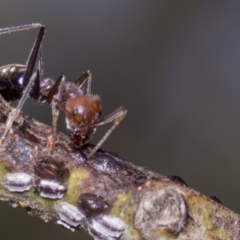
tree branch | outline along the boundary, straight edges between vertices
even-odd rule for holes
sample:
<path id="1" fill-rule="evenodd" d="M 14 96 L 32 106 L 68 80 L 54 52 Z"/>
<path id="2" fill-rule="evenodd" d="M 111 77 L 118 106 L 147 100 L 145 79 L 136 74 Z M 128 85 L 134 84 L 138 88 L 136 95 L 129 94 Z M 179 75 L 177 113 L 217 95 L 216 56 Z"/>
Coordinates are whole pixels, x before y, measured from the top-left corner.
<path id="1" fill-rule="evenodd" d="M 31 215 L 40 217 L 45 221 L 53 221 L 71 230 L 84 229 L 96 239 L 143 239 L 147 240 L 166 239 L 186 240 L 213 239 L 223 240 L 230 239 L 240 239 L 240 216 L 232 212 L 214 200 L 204 196 L 186 186 L 180 178 L 163 176 L 132 164 L 124 161 L 116 153 L 100 150 L 91 159 L 86 159 L 85 155 L 91 150 L 91 145 L 81 149 L 74 148 L 68 137 L 62 134 L 57 134 L 56 148 L 52 156 L 47 147 L 48 138 L 51 132 L 49 127 L 21 114 L 7 136 L 0 150 L 0 200 L 13 202 L 25 208 Z M 3 133 L 6 120 L 10 110 L 9 106 L 1 100 L 0 107 L 0 132 Z"/>

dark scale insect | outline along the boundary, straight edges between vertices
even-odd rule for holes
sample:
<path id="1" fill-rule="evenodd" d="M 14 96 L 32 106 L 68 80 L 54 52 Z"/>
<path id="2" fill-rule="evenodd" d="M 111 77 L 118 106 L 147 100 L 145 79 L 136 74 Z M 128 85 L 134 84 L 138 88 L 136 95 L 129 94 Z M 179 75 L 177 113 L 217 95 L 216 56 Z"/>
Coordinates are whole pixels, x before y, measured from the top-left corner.
<path id="1" fill-rule="evenodd" d="M 66 164 L 62 161 L 58 161 L 53 158 L 49 156 L 44 156 L 37 161 L 35 166 L 34 167 L 35 172 L 38 177 L 46 179 L 56 180 L 60 182 L 64 182 L 69 176 L 69 169 L 65 166 Z"/>
<path id="2" fill-rule="evenodd" d="M 48 146 L 52 152 L 54 151 L 57 126 L 57 120 L 60 108 L 65 112 L 66 120 L 66 124 L 71 133 L 71 138 L 76 146 L 82 146 L 89 142 L 90 138 L 96 130 L 96 127 L 104 125 L 111 122 L 114 123 L 87 156 L 88 157 L 93 156 L 107 138 L 123 119 L 126 115 L 127 111 L 123 106 L 116 110 L 104 119 L 100 119 L 102 106 L 99 96 L 91 93 L 91 89 L 92 77 L 90 71 L 84 72 L 74 83 L 66 81 L 66 77 L 63 73 L 55 82 L 49 78 L 42 79 L 43 72 L 42 65 L 41 46 L 45 30 L 45 26 L 38 23 L 0 29 L 0 35 L 17 31 L 21 31 L 36 28 L 40 28 L 38 36 L 33 46 L 27 61 L 25 65 L 19 64 L 11 64 L 0 67 L 0 93 L 5 101 L 10 101 L 19 100 L 17 107 L 12 110 L 7 120 L 5 130 L 0 140 L 0 144 L 2 144 L 10 129 L 13 123 L 18 116 L 28 96 L 39 102 L 46 102 L 51 105 L 53 118 L 52 123 L 52 133 L 48 140 Z M 83 85 L 87 83 L 86 91 L 83 90 Z"/>
<path id="3" fill-rule="evenodd" d="M 106 213 L 110 208 L 110 206 L 103 197 L 92 193 L 82 193 L 78 199 L 77 205 L 81 211 L 83 211 L 88 217 L 103 213 Z"/>
<path id="4" fill-rule="evenodd" d="M 123 164 L 120 164 L 122 163 L 116 161 L 113 156 L 112 156 L 106 152 L 97 152 L 94 156 L 94 157 L 89 158 L 87 161 L 90 166 L 98 171 L 101 171 L 107 173 L 116 173 L 123 169 Z"/>
<path id="5" fill-rule="evenodd" d="M 181 177 L 174 175 L 167 175 L 169 176 L 165 176 L 173 182 L 179 185 L 186 187 L 188 187 L 188 185 Z"/>
<path id="6" fill-rule="evenodd" d="M 62 198 L 64 194 L 66 191 L 66 186 L 65 181 L 68 179 L 69 175 L 69 169 L 64 165 L 66 164 L 62 161 L 58 161 L 53 158 L 49 156 L 44 156 L 37 160 L 35 167 L 34 165 L 35 174 L 39 177 L 36 181 L 36 187 L 35 189 L 38 194 L 43 197 L 53 199 L 57 199 Z"/>
<path id="7" fill-rule="evenodd" d="M 209 196 L 210 199 L 220 204 L 222 204 L 221 200 L 217 197 L 215 196 Z"/>

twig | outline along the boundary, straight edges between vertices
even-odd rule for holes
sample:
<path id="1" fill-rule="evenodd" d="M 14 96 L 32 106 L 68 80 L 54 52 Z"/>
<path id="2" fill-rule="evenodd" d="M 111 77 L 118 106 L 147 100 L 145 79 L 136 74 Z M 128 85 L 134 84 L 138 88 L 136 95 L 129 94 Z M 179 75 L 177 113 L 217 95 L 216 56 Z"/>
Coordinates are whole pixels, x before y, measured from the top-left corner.
<path id="1" fill-rule="evenodd" d="M 45 221 L 51 220 L 72 230 L 85 228 L 95 239 L 144 239 L 148 240 L 165 239 L 188 240 L 215 239 L 221 240 L 234 239 L 240 239 L 240 216 L 232 212 L 217 202 L 200 194 L 189 188 L 178 178 L 166 177 L 124 161 L 114 153 L 100 150 L 91 159 L 86 159 L 85 155 L 91 150 L 92 146 L 88 146 L 83 149 L 74 148 L 68 137 L 62 134 L 58 134 L 54 153 L 51 155 L 47 147 L 48 138 L 51 132 L 51 128 L 24 115 L 20 115 L 7 136 L 0 150 L 0 200 L 13 202 L 27 209 L 30 214 L 41 218 Z M 7 117 L 10 111 L 10 107 L 1 101 L 0 108 L 0 132 L 3 133 Z"/>

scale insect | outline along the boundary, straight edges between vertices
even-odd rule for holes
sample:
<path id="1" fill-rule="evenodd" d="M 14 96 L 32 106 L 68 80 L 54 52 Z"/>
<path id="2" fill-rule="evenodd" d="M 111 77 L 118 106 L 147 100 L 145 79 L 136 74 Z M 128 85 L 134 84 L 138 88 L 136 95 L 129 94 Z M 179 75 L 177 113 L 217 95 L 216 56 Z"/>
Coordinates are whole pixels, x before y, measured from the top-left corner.
<path id="1" fill-rule="evenodd" d="M 16 173 L 7 173 L 4 179 L 4 186 L 11 192 L 24 192 L 30 190 L 34 183 L 34 177 L 31 175 L 23 172 L 20 172 Z"/>
<path id="2" fill-rule="evenodd" d="M 55 210 L 56 210 L 61 222 L 57 222 L 61 224 L 62 222 L 67 224 L 72 227 L 77 227 L 81 224 L 82 224 L 85 219 L 85 215 L 76 207 L 66 202 L 60 201 L 61 202 L 57 202 L 54 206 Z"/>
<path id="3" fill-rule="evenodd" d="M 43 179 L 38 179 L 35 184 L 36 184 L 36 188 L 35 189 L 38 194 L 42 197 L 44 198 L 57 199 L 61 199 L 64 195 L 66 192 L 66 185 L 55 180 Z"/>
<path id="4" fill-rule="evenodd" d="M 122 235 L 125 230 L 126 226 L 124 222 L 119 218 L 111 215 L 101 214 L 103 215 L 99 215 L 94 218 L 89 219 L 88 224 L 88 230 L 90 235 L 93 236 L 94 240 L 104 239 L 109 240 L 114 240 L 118 239 Z"/>
<path id="5" fill-rule="evenodd" d="M 30 97 L 39 102 L 43 103 L 45 102 L 52 106 L 52 132 L 47 145 L 52 153 L 55 148 L 55 143 L 57 128 L 57 121 L 60 109 L 65 111 L 66 125 L 70 132 L 73 143 L 78 147 L 87 144 L 98 126 L 104 125 L 108 123 L 112 123 L 112 125 L 87 156 L 88 158 L 94 155 L 100 147 L 112 132 L 124 118 L 127 112 L 126 108 L 122 106 L 117 109 L 105 118 L 100 119 L 102 107 L 100 97 L 91 93 L 92 76 L 90 71 L 84 72 L 74 83 L 67 81 L 63 73 L 55 82 L 50 78 L 43 78 L 41 46 L 45 31 L 45 26 L 39 23 L 23 25 L 0 29 L 0 35 L 37 28 L 40 28 L 38 35 L 27 60 L 25 64 L 10 64 L 0 67 L 0 93 L 3 99 L 8 102 L 12 101 L 19 100 L 17 107 L 11 111 L 7 120 L 5 130 L 0 139 L 2 145 L 13 123 L 17 118 L 27 98 Z M 84 91 L 83 86 L 86 82 L 87 86 L 86 91 Z"/>

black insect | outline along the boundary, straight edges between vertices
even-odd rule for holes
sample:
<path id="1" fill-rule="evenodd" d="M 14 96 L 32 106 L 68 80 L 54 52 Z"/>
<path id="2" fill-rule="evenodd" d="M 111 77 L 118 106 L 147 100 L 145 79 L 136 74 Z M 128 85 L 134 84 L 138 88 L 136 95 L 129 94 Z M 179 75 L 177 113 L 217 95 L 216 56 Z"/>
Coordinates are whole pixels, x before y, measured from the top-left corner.
<path id="1" fill-rule="evenodd" d="M 36 28 L 40 28 L 38 36 L 33 46 L 27 61 L 25 65 L 19 64 L 11 64 L 0 67 L 0 93 L 5 101 L 10 101 L 19 100 L 17 107 L 13 109 L 9 116 L 6 124 L 5 131 L 1 137 L 0 144 L 4 141 L 13 123 L 19 114 L 26 100 L 29 96 L 39 102 L 46 102 L 51 105 L 53 118 L 52 123 L 52 133 L 48 141 L 48 146 L 52 152 L 54 151 L 57 126 L 57 120 L 59 113 L 59 108 L 65 112 L 67 128 L 70 130 L 72 140 L 76 146 L 82 146 L 89 142 L 90 138 L 96 130 L 96 127 L 112 122 L 113 123 L 110 128 L 86 157 L 92 157 L 94 154 L 126 115 L 127 111 L 123 106 L 116 110 L 104 119 L 100 119 L 102 106 L 99 96 L 91 93 L 91 89 L 92 77 L 90 71 L 84 72 L 74 83 L 66 81 L 65 75 L 63 73 L 55 82 L 49 78 L 43 79 L 42 74 L 43 70 L 42 67 L 41 46 L 45 30 L 45 26 L 38 23 L 13 27 L 0 29 L 0 35 L 17 31 L 21 31 Z M 83 90 L 83 85 L 87 83 L 86 91 Z"/>
<path id="2" fill-rule="evenodd" d="M 107 212 L 110 208 L 110 206 L 103 197 L 92 193 L 84 193 L 80 195 L 78 199 L 77 205 L 81 211 L 83 211 L 88 217 L 99 214 Z"/>
<path id="3" fill-rule="evenodd" d="M 95 156 L 88 159 L 87 162 L 90 166 L 98 171 L 101 171 L 107 173 L 116 173 L 123 169 L 123 164 L 120 164 L 122 163 L 116 161 L 115 158 L 106 152 L 98 152 L 94 155 Z"/>
<path id="4" fill-rule="evenodd" d="M 57 161 L 53 158 L 49 156 L 43 156 L 45 157 L 41 157 L 36 163 L 34 167 L 35 172 L 37 176 L 41 178 L 46 179 L 56 180 L 60 182 L 64 182 L 69 176 L 69 170 L 66 166 L 66 164 L 62 161 Z"/>
<path id="5" fill-rule="evenodd" d="M 222 204 L 221 200 L 217 197 L 215 196 L 209 196 L 209 198 L 220 204 Z"/>
<path id="6" fill-rule="evenodd" d="M 171 180 L 173 182 L 179 185 L 186 187 L 188 187 L 188 185 L 181 177 L 174 175 L 168 175 L 167 178 Z"/>

